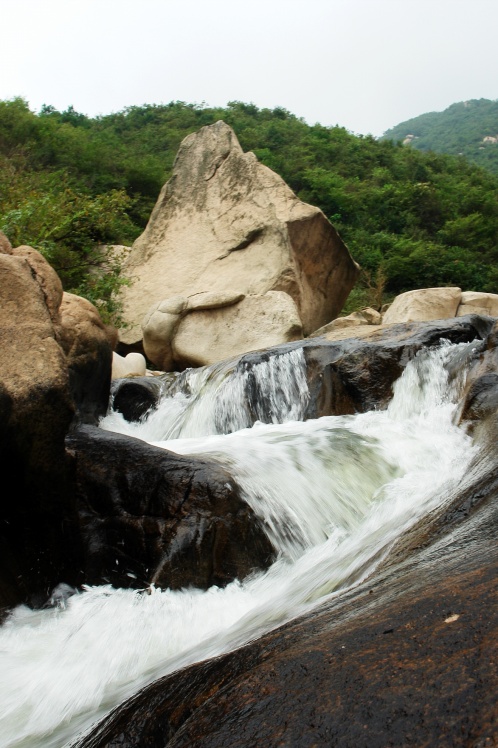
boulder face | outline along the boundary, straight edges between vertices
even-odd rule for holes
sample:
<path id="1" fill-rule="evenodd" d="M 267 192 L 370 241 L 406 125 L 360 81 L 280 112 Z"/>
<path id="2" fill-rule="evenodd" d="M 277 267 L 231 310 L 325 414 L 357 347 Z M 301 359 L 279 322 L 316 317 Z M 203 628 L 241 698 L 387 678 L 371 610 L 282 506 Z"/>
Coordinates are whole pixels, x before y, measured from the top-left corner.
<path id="1" fill-rule="evenodd" d="M 339 235 L 320 209 L 301 202 L 280 177 L 259 162 L 253 153 L 244 153 L 232 129 L 220 121 L 186 137 L 179 148 L 171 178 L 163 188 L 144 233 L 135 241 L 123 270 L 133 281 L 131 286 L 123 289 L 124 318 L 128 326 L 119 333 L 122 346 L 135 346 L 144 338 L 144 348 L 148 356 L 147 340 L 142 331 L 144 316 L 150 317 L 150 311 L 173 297 L 188 300 L 205 293 L 220 295 L 221 301 L 204 309 L 201 335 L 205 336 L 205 317 L 213 316 L 212 326 L 218 325 L 224 314 L 232 314 L 224 296 L 236 297 L 265 296 L 268 292 L 283 291 L 295 304 L 304 335 L 327 323 L 339 313 L 358 275 L 359 269 Z M 180 309 L 173 304 L 176 317 L 166 327 L 167 346 L 175 334 L 177 322 L 196 310 L 187 304 Z M 262 311 L 254 314 L 252 329 L 257 332 Z M 250 345 L 256 348 L 266 345 L 266 337 L 261 344 L 250 335 Z M 156 340 L 149 346 L 150 354 L 155 355 Z M 280 337 L 279 342 L 286 342 L 290 338 Z"/>
<path id="2" fill-rule="evenodd" d="M 77 407 L 78 419 L 84 422 L 95 424 L 106 413 L 109 400 L 113 348 L 116 342 L 114 337 L 115 331 L 112 327 L 105 325 L 101 319 L 97 308 L 89 301 L 79 296 L 64 291 L 60 307 L 60 317 L 59 340 L 65 354 L 69 373 L 71 390 Z"/>
<path id="3" fill-rule="evenodd" d="M 460 304 L 457 311 L 457 316 L 463 316 L 467 314 L 477 314 L 486 315 L 494 317 L 498 317 L 498 294 L 479 292 L 463 292 L 461 296 Z"/>
<path id="4" fill-rule="evenodd" d="M 150 584 L 175 589 L 191 586 L 205 589 L 213 585 L 223 586 L 237 578 L 242 579 L 256 569 L 266 569 L 274 559 L 275 552 L 262 527 L 228 472 L 214 462 L 181 456 L 132 438 L 90 426 L 80 426 L 67 435 L 66 444 L 72 463 L 84 553 L 84 577 L 87 584 L 111 583 L 116 587 L 142 588 Z"/>
<path id="5" fill-rule="evenodd" d="M 4 355 L 0 357 L 0 466 L 6 490 L 1 502 L 0 555 L 0 619 L 5 608 L 23 602 L 35 605 L 44 603 L 52 588 L 62 577 L 71 584 L 79 582 L 82 557 L 79 523 L 72 482 L 66 459 L 65 436 L 74 421 L 95 423 L 107 410 L 110 392 L 113 333 L 101 322 L 97 308 L 81 297 L 63 293 L 62 285 L 56 273 L 38 251 L 28 246 L 12 248 L 6 237 L 0 233 L 0 344 Z"/>
<path id="6" fill-rule="evenodd" d="M 248 351 L 269 347 L 284 342 L 302 339 L 302 327 L 295 303 L 289 295 L 281 291 L 270 291 L 265 294 L 248 296 L 235 305 L 216 309 L 200 309 L 186 316 L 179 325 L 173 341 L 173 354 L 176 365 L 182 368 L 189 365 L 200 366 L 217 362 Z"/>
<path id="7" fill-rule="evenodd" d="M 70 568 L 77 545 L 75 538 L 76 515 L 68 492 L 64 450 L 64 436 L 75 414 L 66 359 L 59 343 L 57 317 L 63 289 L 53 271 L 40 254 L 30 248 L 11 250 L 4 241 L 0 254 L 0 344 L 4 354 L 0 358 L 0 464 L 4 486 L 1 508 L 0 555 L 0 609 L 44 593 L 60 572 L 71 579 Z"/>
<path id="8" fill-rule="evenodd" d="M 383 317 L 383 324 L 404 323 L 408 322 L 433 320 L 450 318 L 456 316 L 460 303 L 462 292 L 459 287 L 438 287 L 434 288 L 418 289 L 400 294 L 395 299 L 388 309 Z M 468 309 L 463 314 L 467 314 L 474 310 Z"/>

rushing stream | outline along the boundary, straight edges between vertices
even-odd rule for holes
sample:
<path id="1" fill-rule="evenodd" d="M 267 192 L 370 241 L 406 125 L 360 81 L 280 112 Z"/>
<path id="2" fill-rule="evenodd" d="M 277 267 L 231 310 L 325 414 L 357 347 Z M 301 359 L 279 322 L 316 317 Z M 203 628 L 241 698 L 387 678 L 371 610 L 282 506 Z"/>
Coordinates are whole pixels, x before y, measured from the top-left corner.
<path id="1" fill-rule="evenodd" d="M 396 385 L 389 408 L 358 415 L 302 420 L 308 399 L 303 352 L 300 348 L 240 372 L 226 364 L 165 377 L 161 405 L 142 422 L 130 424 L 112 409 L 100 424 L 105 429 L 128 434 L 181 454 L 209 456 L 226 467 L 259 517 L 280 554 L 270 569 L 222 589 L 169 591 L 150 587 L 144 591 L 116 590 L 108 586 L 89 588 L 67 597 L 63 584 L 56 593 L 57 605 L 39 612 L 19 606 L 0 629 L 0 743 L 3 748 L 48 748 L 72 745 L 77 736 L 116 705 L 154 679 L 189 664 L 232 649 L 316 606 L 320 602 L 363 579 L 407 527 L 448 497 L 463 478 L 474 451 L 470 435 L 453 423 L 466 371 L 449 381 L 447 365 L 454 356 L 464 359 L 473 344 L 443 345 L 421 353 L 408 365 Z"/>

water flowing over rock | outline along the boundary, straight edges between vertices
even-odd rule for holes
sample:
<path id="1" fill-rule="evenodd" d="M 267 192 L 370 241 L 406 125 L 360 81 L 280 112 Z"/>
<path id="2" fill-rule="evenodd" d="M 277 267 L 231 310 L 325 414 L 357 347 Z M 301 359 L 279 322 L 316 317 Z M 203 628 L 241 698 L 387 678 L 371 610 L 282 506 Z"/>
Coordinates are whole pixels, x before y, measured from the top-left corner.
<path id="1" fill-rule="evenodd" d="M 138 421 L 159 405 L 161 394 L 169 392 L 172 398 L 171 429 L 158 434 L 155 438 L 170 439 L 207 433 L 226 433 L 251 426 L 256 422 L 277 423 L 292 419 L 303 420 L 331 415 L 347 415 L 386 407 L 393 394 L 393 385 L 409 361 L 422 349 L 435 346 L 443 339 L 456 343 L 489 338 L 495 319 L 471 315 L 464 318 L 392 325 L 371 330 L 368 338 L 325 342 L 312 337 L 308 339 L 271 348 L 261 352 L 250 352 L 217 365 L 188 371 L 175 375 L 157 376 L 153 382 L 146 378 L 116 381 L 113 387 L 114 406 L 129 422 Z M 497 363 L 488 352 L 489 368 L 493 372 Z M 482 373 L 483 365 L 478 358 L 474 367 Z"/>
<path id="2" fill-rule="evenodd" d="M 498 713 L 494 696 L 498 682 L 496 666 L 498 623 L 496 591 L 498 506 L 497 397 L 483 409 L 467 410 L 467 416 L 478 420 L 462 473 L 453 461 L 453 478 L 435 487 L 433 472 L 425 490 L 438 494 L 438 501 L 394 539 L 387 553 L 377 549 L 378 559 L 369 573 L 353 553 L 342 566 L 336 559 L 322 576 L 317 574 L 318 557 L 288 582 L 293 595 L 301 583 L 303 598 L 319 603 L 288 621 L 281 611 L 282 625 L 256 638 L 248 633 L 249 643 L 241 647 L 235 635 L 230 652 L 176 670 L 143 688 L 72 745 L 84 748 L 156 746 L 236 746 L 242 748 L 255 745 L 375 746 L 416 744 L 461 746 L 493 744 Z M 371 346 L 389 350 L 393 362 L 404 370 L 405 390 L 397 378 L 388 408 L 395 423 L 412 412 L 414 428 L 430 418 L 428 392 L 443 418 L 449 383 L 466 403 L 475 384 L 496 371 L 496 327 L 491 319 L 473 317 L 485 340 L 475 340 L 469 318 L 455 331 L 454 322 L 399 325 L 389 341 L 362 344 L 359 357 Z M 320 357 L 339 367 L 353 357 L 356 341 L 314 348 L 310 342 L 302 350 L 309 364 Z M 278 429 L 278 415 L 267 431 L 269 450 L 273 432 L 284 442 L 297 434 L 297 424 Z M 302 423 L 306 440 L 300 442 L 300 470 L 304 470 L 304 447 L 316 433 L 312 420 Z M 432 342 L 447 373 L 441 377 L 428 353 Z M 370 473 L 358 443 L 349 442 L 366 476 Z M 281 358 L 292 356 L 293 370 L 300 365 L 296 347 L 285 346 Z M 254 369 L 266 362 L 253 353 L 241 358 Z M 180 448 L 191 454 L 196 448 L 195 440 L 184 439 Z M 286 503 L 293 508 L 290 485 L 282 479 Z M 212 454 L 224 449 L 236 460 L 236 454 L 216 440 Z M 444 335 L 470 341 L 456 345 L 444 341 Z M 341 591 L 340 573 L 347 575 L 349 584 Z M 452 420 L 465 419 L 459 408 L 452 414 Z M 297 527 L 308 523 L 304 516 L 297 519 Z M 338 442 L 331 454 L 339 461 Z M 257 610 L 251 624 L 258 630 Z M 284 593 L 273 603 L 283 606 Z M 442 470 L 443 452 L 436 457 Z M 404 490 L 400 481 L 394 493 Z M 280 354 L 274 348 L 269 359 Z"/>
<path id="3" fill-rule="evenodd" d="M 0 358 L 0 457 L 5 486 L 12 482 L 16 494 L 3 493 L 0 523 L 0 603 L 6 615 L 0 629 L 0 732 L 5 748 L 174 746 L 339 745 L 370 748 L 399 745 L 487 746 L 496 739 L 498 618 L 496 601 L 498 476 L 498 326 L 493 316 L 472 314 L 445 320 L 379 326 L 366 338 L 335 341 L 314 337 L 239 355 L 213 365 L 150 377 L 111 379 L 113 337 L 88 301 L 66 298 L 52 270 L 32 248 L 13 249 L 0 235 L 1 342 L 7 354 Z M 195 303 L 211 305 L 213 297 L 203 296 Z"/>
<path id="4" fill-rule="evenodd" d="M 332 599 L 313 612 L 232 653 L 193 666 L 159 680 L 129 700 L 77 745 L 81 748 L 102 748 L 115 745 L 133 748 L 146 745 L 176 748 L 199 745 L 211 748 L 291 745 L 340 746 L 431 745 L 465 746 L 492 745 L 496 736 L 497 638 L 498 631 L 496 589 L 498 558 L 496 539 L 498 491 L 496 461 L 484 478 L 475 477 L 459 492 L 446 519 L 436 530 L 429 521 L 410 535 L 415 550 L 411 555 L 401 554 L 396 565 L 386 567 L 347 594 Z"/>
<path id="5" fill-rule="evenodd" d="M 125 271 L 133 280 L 132 286 L 123 289 L 124 317 L 130 328 L 120 331 L 122 344 L 135 345 L 143 339 L 145 353 L 155 365 L 165 370 L 209 363 L 243 352 L 299 338 L 333 319 L 340 311 L 358 275 L 358 268 L 341 239 L 322 211 L 299 200 L 279 176 L 258 162 L 254 154 L 243 152 L 232 129 L 220 121 L 186 137 L 179 148 L 171 178 L 163 188 L 146 229 L 134 244 L 126 263 Z"/>
<path id="6" fill-rule="evenodd" d="M 73 430 L 65 441 L 74 467 L 76 495 L 84 553 L 83 569 L 86 583 L 91 585 L 110 583 L 117 587 L 142 589 L 151 585 L 172 589 L 193 586 L 204 590 L 213 585 L 223 586 L 237 578 L 242 579 L 257 568 L 268 568 L 275 552 L 247 503 L 242 500 L 236 484 L 228 472 L 207 460 L 189 459 L 153 447 L 141 441 L 86 426 Z"/>

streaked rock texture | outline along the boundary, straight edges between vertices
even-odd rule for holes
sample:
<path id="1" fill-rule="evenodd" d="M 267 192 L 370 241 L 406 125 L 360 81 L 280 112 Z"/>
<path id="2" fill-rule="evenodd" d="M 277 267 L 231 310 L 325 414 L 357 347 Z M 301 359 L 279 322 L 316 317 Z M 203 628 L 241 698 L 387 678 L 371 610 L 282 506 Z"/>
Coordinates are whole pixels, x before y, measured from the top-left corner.
<path id="1" fill-rule="evenodd" d="M 358 275 L 358 268 L 342 240 L 320 209 L 301 202 L 280 177 L 259 162 L 254 154 L 243 152 L 232 129 L 221 120 L 185 138 L 179 149 L 171 178 L 163 188 L 146 229 L 134 244 L 126 262 L 125 272 L 135 280 L 130 287 L 123 289 L 124 317 L 130 327 L 120 332 L 122 344 L 133 345 L 142 340 L 142 324 L 146 316 L 150 320 L 151 312 L 164 302 L 170 307 L 172 298 L 192 299 L 196 294 L 263 296 L 271 291 L 286 292 L 295 303 L 304 335 L 332 320 L 340 311 Z M 206 306 L 199 340 L 204 334 L 209 309 L 213 310 L 213 327 L 224 316 L 220 310 L 230 308 L 222 301 L 217 305 Z M 170 319 L 162 334 L 172 337 L 178 320 Z M 183 316 L 196 310 L 176 306 L 171 314 Z M 256 315 L 252 322 L 253 330 L 257 332 L 260 317 Z M 253 332 L 250 345 L 263 348 L 266 339 L 252 343 Z M 154 356 L 154 346 L 146 342 L 148 355 Z"/>

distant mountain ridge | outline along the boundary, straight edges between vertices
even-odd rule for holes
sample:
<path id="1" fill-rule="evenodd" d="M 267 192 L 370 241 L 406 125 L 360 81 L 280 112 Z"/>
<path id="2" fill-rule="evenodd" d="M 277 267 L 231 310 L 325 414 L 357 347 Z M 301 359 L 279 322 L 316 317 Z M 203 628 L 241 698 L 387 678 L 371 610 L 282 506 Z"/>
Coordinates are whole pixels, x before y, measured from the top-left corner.
<path id="1" fill-rule="evenodd" d="M 476 99 L 453 104 L 442 112 L 429 112 L 401 123 L 386 131 L 381 139 L 398 141 L 422 151 L 431 151 L 464 156 L 470 161 L 498 175 L 498 100 Z"/>

